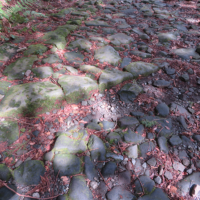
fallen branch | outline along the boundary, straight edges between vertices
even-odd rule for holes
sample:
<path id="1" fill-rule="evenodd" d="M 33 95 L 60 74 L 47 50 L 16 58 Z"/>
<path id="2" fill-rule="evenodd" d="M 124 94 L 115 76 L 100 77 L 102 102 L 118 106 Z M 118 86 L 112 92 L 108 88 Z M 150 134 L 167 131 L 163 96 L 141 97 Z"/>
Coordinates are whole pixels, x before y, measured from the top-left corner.
<path id="1" fill-rule="evenodd" d="M 60 194 L 52 197 L 42 198 L 32 197 L 32 196 L 20 194 L 13 189 L 9 187 L 6 183 L 0 180 L 1 183 L 10 190 L 16 194 L 21 197 L 25 197 L 34 199 L 43 200 L 47 200 L 51 199 L 56 198 L 61 195 L 63 194 Z"/>

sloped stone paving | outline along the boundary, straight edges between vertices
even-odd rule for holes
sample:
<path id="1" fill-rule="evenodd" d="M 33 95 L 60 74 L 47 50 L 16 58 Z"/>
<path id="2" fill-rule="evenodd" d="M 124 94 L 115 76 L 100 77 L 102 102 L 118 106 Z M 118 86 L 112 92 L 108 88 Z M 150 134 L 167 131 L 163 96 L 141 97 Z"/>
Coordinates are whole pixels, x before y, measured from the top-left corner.
<path id="1" fill-rule="evenodd" d="M 49 14 L 43 14 L 43 9 L 32 12 L 28 11 L 24 12 L 24 16 L 31 16 L 45 21 L 38 24 L 38 32 L 32 37 L 26 35 L 13 37 L 8 42 L 4 41 L 0 46 L 0 177 L 1 181 L 0 200 L 22 199 L 19 194 L 25 195 L 24 199 L 85 200 L 98 200 L 102 199 L 113 200 L 123 199 L 128 200 L 156 200 L 183 199 L 194 200 L 200 198 L 200 146 L 199 126 L 200 112 L 200 61 L 199 20 L 200 2 L 185 2 L 181 1 L 171 2 L 159 0 L 90 1 L 85 0 L 74 3 L 73 8 L 61 1 L 58 9 L 49 6 L 58 4 L 54 2 L 48 2 L 48 6 Z"/>

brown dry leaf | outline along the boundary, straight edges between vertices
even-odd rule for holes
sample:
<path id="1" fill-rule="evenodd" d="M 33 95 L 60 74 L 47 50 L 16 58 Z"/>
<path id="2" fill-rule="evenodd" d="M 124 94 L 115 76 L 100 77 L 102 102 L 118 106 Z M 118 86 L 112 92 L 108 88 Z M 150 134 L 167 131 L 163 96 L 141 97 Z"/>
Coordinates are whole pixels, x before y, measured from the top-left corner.
<path id="1" fill-rule="evenodd" d="M 69 184 L 70 181 L 68 177 L 66 176 L 62 176 L 61 178 L 64 184 L 65 185 Z"/>
<path id="2" fill-rule="evenodd" d="M 175 193 L 176 195 L 177 188 L 175 186 L 171 186 L 170 189 L 170 193 L 174 195 Z"/>
<path id="3" fill-rule="evenodd" d="M 50 135 L 50 132 L 47 132 L 44 134 L 49 135 Z"/>

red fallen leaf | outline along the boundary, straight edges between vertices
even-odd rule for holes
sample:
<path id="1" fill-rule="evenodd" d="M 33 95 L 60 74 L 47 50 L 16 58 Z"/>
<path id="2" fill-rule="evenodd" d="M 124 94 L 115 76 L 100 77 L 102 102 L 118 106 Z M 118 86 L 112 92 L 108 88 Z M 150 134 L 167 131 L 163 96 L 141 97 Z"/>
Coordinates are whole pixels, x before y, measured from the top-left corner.
<path id="1" fill-rule="evenodd" d="M 123 197 L 124 196 L 120 195 L 120 199 L 123 199 Z"/>

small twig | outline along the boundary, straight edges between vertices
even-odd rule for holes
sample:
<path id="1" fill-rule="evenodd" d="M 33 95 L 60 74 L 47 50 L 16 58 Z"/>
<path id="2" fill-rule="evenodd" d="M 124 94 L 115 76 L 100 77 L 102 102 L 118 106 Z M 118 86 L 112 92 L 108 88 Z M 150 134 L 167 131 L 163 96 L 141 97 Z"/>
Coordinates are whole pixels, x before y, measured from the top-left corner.
<path id="1" fill-rule="evenodd" d="M 5 187 L 6 187 L 13 192 L 19 196 L 24 197 L 35 199 L 42 200 L 47 200 L 51 199 L 56 198 L 61 195 L 63 194 L 59 194 L 57 195 L 52 197 L 42 198 L 32 197 L 32 196 L 20 194 L 8 186 L 5 182 L 1 181 Z"/>
<path id="2" fill-rule="evenodd" d="M 97 169 L 100 175 L 108 188 L 109 192 L 111 189 L 108 185 L 101 173 L 99 169 Z"/>

